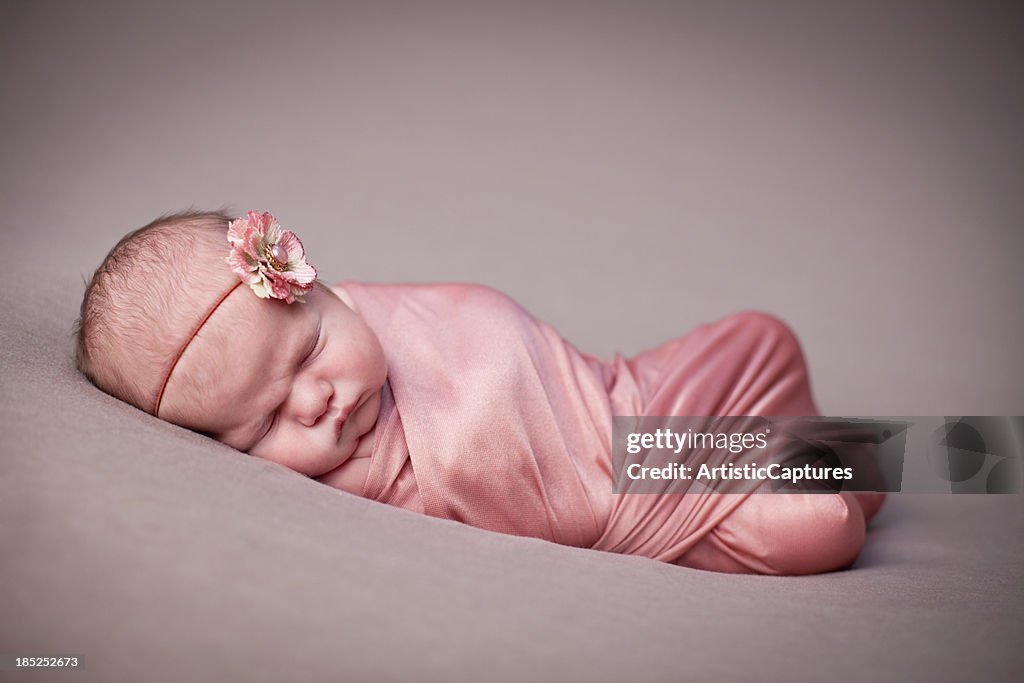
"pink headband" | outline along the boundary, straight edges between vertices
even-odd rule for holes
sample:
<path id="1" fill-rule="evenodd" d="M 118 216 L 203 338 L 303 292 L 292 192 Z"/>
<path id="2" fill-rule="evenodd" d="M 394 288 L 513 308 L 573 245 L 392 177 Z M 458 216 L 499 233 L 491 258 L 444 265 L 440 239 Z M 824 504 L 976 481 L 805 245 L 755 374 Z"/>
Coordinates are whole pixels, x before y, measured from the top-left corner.
<path id="1" fill-rule="evenodd" d="M 175 355 L 163 378 L 154 404 L 153 415 L 158 416 L 161 402 L 171 375 L 188 346 L 215 311 L 241 283 L 247 284 L 258 297 L 278 299 L 290 304 L 296 301 L 303 302 L 302 296 L 312 290 L 317 274 L 315 268 L 306 262 L 303 245 L 295 234 L 282 228 L 276 218 L 268 212 L 249 211 L 246 218 L 238 218 L 228 225 L 227 240 L 230 246 L 226 261 L 239 278 L 206 312 Z"/>

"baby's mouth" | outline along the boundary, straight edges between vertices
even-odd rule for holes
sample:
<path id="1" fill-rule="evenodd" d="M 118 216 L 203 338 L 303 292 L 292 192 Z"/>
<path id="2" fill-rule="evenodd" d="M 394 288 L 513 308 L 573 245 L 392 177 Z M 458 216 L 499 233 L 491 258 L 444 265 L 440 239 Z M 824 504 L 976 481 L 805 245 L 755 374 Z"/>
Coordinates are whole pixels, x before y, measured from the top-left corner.
<path id="1" fill-rule="evenodd" d="M 343 428 L 349 416 L 353 411 L 357 405 L 358 401 L 349 404 L 340 410 L 334 424 L 334 434 L 336 442 L 340 440 Z"/>

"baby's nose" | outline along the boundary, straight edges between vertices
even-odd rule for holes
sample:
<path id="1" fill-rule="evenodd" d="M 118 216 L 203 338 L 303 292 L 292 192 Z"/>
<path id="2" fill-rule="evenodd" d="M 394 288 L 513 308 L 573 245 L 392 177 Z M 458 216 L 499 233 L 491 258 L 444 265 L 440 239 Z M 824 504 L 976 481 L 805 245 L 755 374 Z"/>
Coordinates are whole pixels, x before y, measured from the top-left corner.
<path id="1" fill-rule="evenodd" d="M 295 406 L 296 418 L 305 426 L 313 426 L 328 412 L 333 396 L 333 389 L 328 382 L 319 381 L 309 383 L 305 389 L 301 391 Z"/>

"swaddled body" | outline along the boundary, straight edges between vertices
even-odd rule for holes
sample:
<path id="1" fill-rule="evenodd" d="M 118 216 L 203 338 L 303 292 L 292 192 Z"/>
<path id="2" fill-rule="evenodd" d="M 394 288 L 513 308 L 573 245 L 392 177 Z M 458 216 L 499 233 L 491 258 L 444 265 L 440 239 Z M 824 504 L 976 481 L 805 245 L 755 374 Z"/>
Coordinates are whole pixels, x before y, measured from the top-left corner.
<path id="1" fill-rule="evenodd" d="M 864 541 L 865 521 L 881 503 L 881 495 L 837 494 L 664 493 L 660 495 L 613 494 L 612 415 L 773 416 L 816 414 L 799 345 L 785 324 L 756 311 L 731 315 L 636 356 L 605 361 L 583 353 L 504 294 L 477 284 L 342 284 L 332 290 L 317 280 L 300 240 L 269 213 L 252 211 L 238 219 L 221 212 L 190 211 L 162 217 L 124 237 L 110 252 L 87 286 L 77 332 L 76 365 L 101 389 L 153 415 L 337 487 L 382 502 L 495 531 L 728 572 L 806 574 L 841 568 L 854 561 Z M 689 453 L 687 465 L 710 454 Z"/>
<path id="2" fill-rule="evenodd" d="M 371 284 L 348 281 L 336 287 L 379 338 L 389 366 L 369 458 L 353 458 L 319 480 L 375 500 L 494 531 L 540 538 L 568 545 L 642 555 L 679 564 L 722 571 L 800 574 L 844 567 L 855 559 L 864 541 L 864 517 L 859 502 L 849 494 L 711 494 L 624 495 L 612 493 L 611 415 L 817 415 L 799 346 L 791 331 L 774 317 L 754 312 L 737 313 L 629 359 L 618 353 L 611 363 L 580 351 L 506 295 L 485 286 L 462 284 L 415 285 Z"/>

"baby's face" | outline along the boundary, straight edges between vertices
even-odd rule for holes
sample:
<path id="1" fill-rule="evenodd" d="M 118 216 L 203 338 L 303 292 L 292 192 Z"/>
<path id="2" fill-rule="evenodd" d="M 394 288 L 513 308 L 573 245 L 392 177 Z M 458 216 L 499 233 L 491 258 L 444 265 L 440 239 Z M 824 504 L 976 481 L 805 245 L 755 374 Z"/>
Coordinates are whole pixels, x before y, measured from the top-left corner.
<path id="1" fill-rule="evenodd" d="M 348 460 L 375 424 L 380 409 L 381 391 L 387 375 L 386 360 L 378 339 L 361 317 L 332 292 L 319 284 L 305 296 L 305 304 L 258 299 L 246 286 L 237 288 L 206 323 L 210 334 L 197 336 L 187 348 L 168 384 L 160 417 L 207 434 L 239 450 L 270 460 L 312 477 L 323 475 Z"/>

